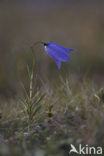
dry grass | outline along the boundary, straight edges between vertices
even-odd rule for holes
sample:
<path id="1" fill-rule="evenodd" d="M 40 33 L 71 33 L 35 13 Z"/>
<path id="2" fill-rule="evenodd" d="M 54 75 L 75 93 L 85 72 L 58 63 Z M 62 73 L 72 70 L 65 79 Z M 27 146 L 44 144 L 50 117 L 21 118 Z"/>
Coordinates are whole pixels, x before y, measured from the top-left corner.
<path id="1" fill-rule="evenodd" d="M 92 145 L 101 144 L 101 146 L 104 142 L 104 135 L 103 131 L 104 127 L 103 128 L 104 116 L 104 90 L 102 89 L 92 81 L 86 79 L 80 80 L 73 75 L 66 79 L 64 78 L 60 78 L 60 82 L 56 85 L 56 82 L 53 83 L 47 82 L 48 84 L 44 83 L 40 89 L 40 93 L 44 92 L 45 96 L 41 99 L 37 105 L 41 105 L 41 107 L 37 113 L 36 113 L 32 122 L 28 122 L 28 117 L 23 108 L 18 98 L 11 99 L 5 100 L 1 99 L 1 108 L 0 131 L 0 155 L 11 155 L 12 152 L 15 155 L 23 155 L 23 151 L 25 155 L 31 155 L 31 153 L 39 155 L 39 153 L 47 155 L 65 155 L 65 149 L 70 146 L 70 143 L 77 144 L 81 143 L 86 144 Z M 40 94 L 36 94 L 40 96 Z M 68 148 L 67 151 L 68 153 Z"/>

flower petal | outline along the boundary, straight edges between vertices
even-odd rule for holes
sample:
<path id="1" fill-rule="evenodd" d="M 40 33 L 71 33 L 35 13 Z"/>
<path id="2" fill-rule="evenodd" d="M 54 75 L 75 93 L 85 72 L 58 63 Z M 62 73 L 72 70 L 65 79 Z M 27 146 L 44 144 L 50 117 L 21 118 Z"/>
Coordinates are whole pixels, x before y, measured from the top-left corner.
<path id="1" fill-rule="evenodd" d="M 61 62 L 58 60 L 53 56 L 51 56 L 56 63 L 59 69 L 61 68 Z"/>
<path id="2" fill-rule="evenodd" d="M 44 43 L 45 50 L 48 55 L 55 61 L 59 69 L 61 68 L 61 62 L 66 62 L 70 61 L 69 55 L 66 53 L 69 53 L 73 51 L 73 49 L 71 49 L 65 48 L 60 45 L 56 44 L 58 43 L 49 42 L 48 43 Z"/>
<path id="3" fill-rule="evenodd" d="M 69 53 L 73 51 L 73 49 L 65 48 L 62 46 L 56 43 L 50 42 L 48 42 L 47 45 L 50 46 L 51 46 L 56 49 L 57 47 L 57 50 L 61 50 L 61 51 Z"/>
<path id="4" fill-rule="evenodd" d="M 73 51 L 73 49 L 71 49 L 65 48 L 67 53 L 69 53 Z"/>
<path id="5" fill-rule="evenodd" d="M 47 53 L 56 63 L 59 69 L 61 68 L 61 62 L 53 55 L 51 54 L 53 53 L 48 52 Z"/>
<path id="6" fill-rule="evenodd" d="M 52 53 L 52 57 L 53 56 L 58 60 L 64 62 L 70 61 L 70 59 L 66 52 L 62 49 L 57 47 L 58 46 L 53 46 L 53 43 L 52 45 L 50 44 L 47 46 L 45 46 L 45 51 L 46 49 L 47 54 L 51 55 Z"/>
<path id="7" fill-rule="evenodd" d="M 61 62 L 57 60 L 56 59 L 56 63 L 59 69 L 61 68 Z"/>

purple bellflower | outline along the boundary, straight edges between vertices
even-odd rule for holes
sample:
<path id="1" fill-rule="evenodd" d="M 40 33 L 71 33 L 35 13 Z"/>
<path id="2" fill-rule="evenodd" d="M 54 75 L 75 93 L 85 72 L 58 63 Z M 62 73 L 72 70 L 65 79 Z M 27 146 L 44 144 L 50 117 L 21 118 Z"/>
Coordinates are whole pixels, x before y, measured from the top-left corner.
<path id="1" fill-rule="evenodd" d="M 33 45 L 33 46 L 39 44 L 43 44 L 46 52 L 56 63 L 59 69 L 61 68 L 61 64 L 62 62 L 66 62 L 70 61 L 69 55 L 66 53 L 69 53 L 73 51 L 73 49 L 64 48 L 64 47 L 56 43 L 50 42 L 44 43 L 46 42 L 37 41 L 39 42 L 35 42 Z"/>
<path id="2" fill-rule="evenodd" d="M 73 52 L 72 51 L 73 49 L 64 48 L 63 46 L 56 44 L 58 43 L 49 42 L 48 43 L 44 43 L 45 50 L 48 55 L 55 61 L 59 69 L 61 68 L 61 62 L 66 62 L 70 61 L 69 55 L 67 53 Z"/>

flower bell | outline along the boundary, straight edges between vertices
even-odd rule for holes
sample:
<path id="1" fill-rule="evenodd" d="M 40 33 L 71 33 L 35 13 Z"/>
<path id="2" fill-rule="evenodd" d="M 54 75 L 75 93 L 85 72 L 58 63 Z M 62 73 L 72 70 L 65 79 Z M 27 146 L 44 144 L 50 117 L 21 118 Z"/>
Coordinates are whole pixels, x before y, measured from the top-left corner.
<path id="1" fill-rule="evenodd" d="M 48 55 L 55 61 L 59 69 L 61 68 L 61 62 L 66 62 L 70 61 L 69 55 L 67 53 L 73 52 L 72 51 L 73 49 L 64 48 L 64 47 L 52 42 L 47 42 L 49 43 L 44 43 L 45 50 Z"/>

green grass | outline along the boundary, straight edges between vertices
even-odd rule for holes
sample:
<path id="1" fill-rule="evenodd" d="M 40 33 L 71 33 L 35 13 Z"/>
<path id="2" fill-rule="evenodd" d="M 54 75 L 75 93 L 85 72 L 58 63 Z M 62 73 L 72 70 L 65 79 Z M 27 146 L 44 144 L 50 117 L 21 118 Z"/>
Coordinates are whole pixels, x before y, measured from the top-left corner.
<path id="1" fill-rule="evenodd" d="M 42 155 L 49 156 L 67 156 L 69 151 L 70 143 L 72 143 L 77 146 L 79 143 L 93 145 L 104 145 L 104 120 L 104 91 L 102 87 L 94 82 L 93 80 L 89 80 L 84 78 L 80 79 L 74 75 L 72 75 L 66 79 L 61 77 L 59 83 L 53 82 L 53 83 L 48 81 L 43 83 L 42 84 L 40 89 L 38 88 L 33 89 L 34 85 L 33 77 L 33 73 L 31 71 L 29 75 L 29 80 L 30 86 L 28 91 L 26 91 L 26 96 L 20 98 L 18 97 L 14 97 L 6 99 L 1 97 L 0 102 L 1 107 L 0 116 L 0 155 L 3 156 L 7 155 L 20 156 L 31 156 L 32 154 L 38 156 L 44 156 Z M 22 103 L 20 102 L 22 98 Z"/>

